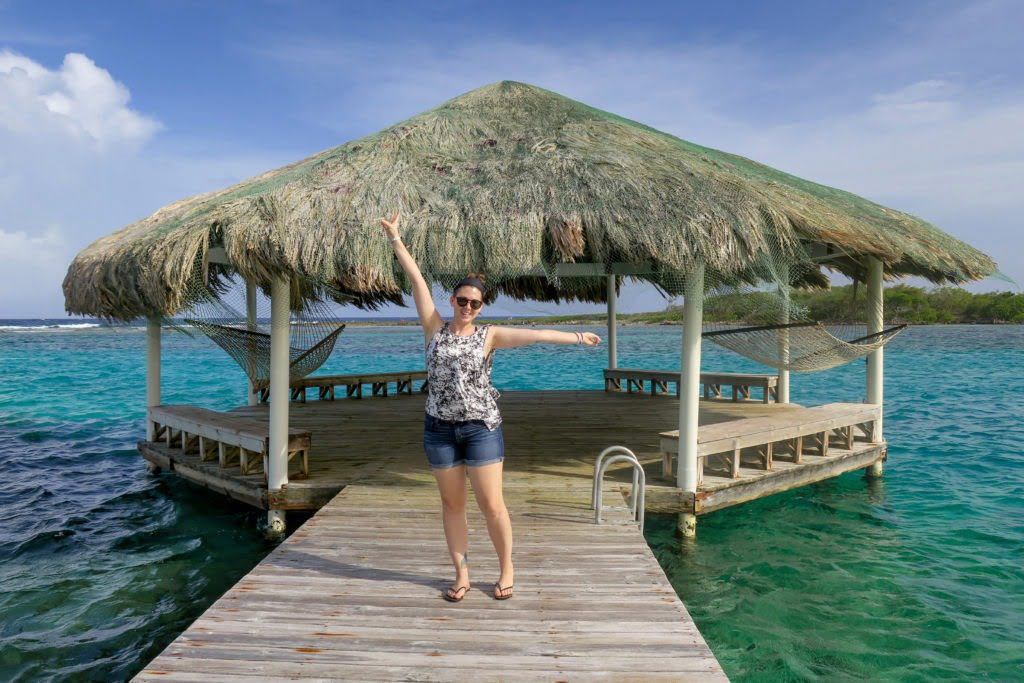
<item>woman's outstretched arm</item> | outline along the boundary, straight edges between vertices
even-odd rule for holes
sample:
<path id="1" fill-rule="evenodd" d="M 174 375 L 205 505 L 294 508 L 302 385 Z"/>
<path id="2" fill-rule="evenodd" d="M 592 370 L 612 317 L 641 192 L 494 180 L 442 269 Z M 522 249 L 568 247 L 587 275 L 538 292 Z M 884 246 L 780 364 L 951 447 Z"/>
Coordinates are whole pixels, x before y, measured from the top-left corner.
<path id="1" fill-rule="evenodd" d="M 430 289 L 421 273 L 418 266 L 401 239 L 399 231 L 401 211 L 389 219 L 382 219 L 381 224 L 393 248 L 399 263 L 410 280 L 412 286 L 413 296 L 420 322 L 428 341 L 444 323 L 434 305 Z"/>
<path id="2" fill-rule="evenodd" d="M 485 351 L 489 352 L 490 349 L 519 347 L 541 342 L 567 344 L 581 344 L 589 346 L 597 346 L 600 342 L 600 336 L 590 332 L 570 332 L 547 329 L 525 329 L 510 327 L 499 327 L 493 326 L 490 330 Z"/>

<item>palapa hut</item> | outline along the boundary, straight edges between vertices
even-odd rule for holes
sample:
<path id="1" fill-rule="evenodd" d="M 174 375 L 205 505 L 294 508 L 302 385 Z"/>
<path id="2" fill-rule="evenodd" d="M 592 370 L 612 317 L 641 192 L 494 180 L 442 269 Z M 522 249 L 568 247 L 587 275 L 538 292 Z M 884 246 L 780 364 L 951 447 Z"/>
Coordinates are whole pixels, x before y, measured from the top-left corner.
<path id="1" fill-rule="evenodd" d="M 237 275 L 271 293 L 276 319 L 287 320 L 286 301 L 294 307 L 307 292 L 294 283 L 313 280 L 366 309 L 401 300 L 406 283 L 379 226 L 379 219 L 401 208 L 404 240 L 428 278 L 442 283 L 471 271 L 484 272 L 499 293 L 520 299 L 609 301 L 610 367 L 615 367 L 613 298 L 623 276 L 651 282 L 670 294 L 686 294 L 680 421 L 682 438 L 678 484 L 685 491 L 696 490 L 695 455 L 702 295 L 714 283 L 764 281 L 766 270 L 785 273 L 786 285 L 827 283 L 822 267 L 866 283 L 875 308 L 870 332 L 880 331 L 882 279 L 919 275 L 935 283 L 962 283 L 991 275 L 997 267 L 986 255 L 919 219 L 839 190 L 809 182 L 738 156 L 700 146 L 531 85 L 506 81 L 479 88 L 388 128 L 230 187 L 177 202 L 88 246 L 71 263 L 64 284 L 67 312 L 124 321 L 147 317 L 151 327 L 150 405 L 159 404 L 158 361 L 160 317 L 176 315 L 188 302 L 188 282 L 198 268 Z M 272 490 L 286 481 L 288 468 L 280 466 L 287 419 L 287 357 L 278 355 L 271 379 L 271 453 L 267 484 Z M 869 400 L 881 404 L 881 352 L 869 358 Z M 279 325 L 271 344 L 287 347 L 287 325 Z"/>

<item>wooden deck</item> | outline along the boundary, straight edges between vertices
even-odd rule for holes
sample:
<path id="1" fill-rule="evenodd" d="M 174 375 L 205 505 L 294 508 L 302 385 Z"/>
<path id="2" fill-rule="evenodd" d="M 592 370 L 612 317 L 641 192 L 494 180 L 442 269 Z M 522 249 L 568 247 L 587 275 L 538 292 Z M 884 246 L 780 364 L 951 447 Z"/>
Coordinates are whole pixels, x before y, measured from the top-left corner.
<path id="1" fill-rule="evenodd" d="M 637 453 L 647 472 L 647 511 L 702 513 L 867 466 L 885 457 L 885 444 L 855 443 L 852 451 L 833 446 L 826 457 L 805 454 L 801 463 L 775 459 L 772 471 L 741 465 L 738 479 L 707 473 L 698 494 L 686 494 L 661 475 L 660 433 L 678 423 L 678 401 L 675 397 L 589 391 L 506 392 L 501 400 L 507 446 L 505 489 L 515 532 L 516 594 L 509 602 L 494 601 L 487 593 L 499 572 L 481 515 L 471 508 L 470 568 L 474 587 L 460 604 L 449 604 L 440 598 L 452 575 L 445 549 L 436 490 L 421 447 L 424 396 L 415 395 L 291 403 L 291 426 L 312 432 L 309 479 L 290 482 L 282 496 L 269 499 L 260 473 L 247 475 L 159 443 L 140 443 L 143 457 L 201 484 L 263 508 L 320 508 L 317 513 L 226 594 L 138 675 L 139 681 L 274 680 L 727 680 L 625 508 L 604 513 L 611 524 L 594 525 L 590 501 L 594 457 L 608 445 L 624 445 Z M 790 405 L 702 401 L 701 425 L 800 410 Z M 605 504 L 622 502 L 631 476 L 629 467 L 614 467 L 605 481 Z M 267 405 L 238 408 L 237 414 L 266 419 Z"/>
<path id="2" fill-rule="evenodd" d="M 833 446 L 826 457 L 807 455 L 797 464 L 776 457 L 771 470 L 741 465 L 738 479 L 707 472 L 696 496 L 678 490 L 674 481 L 662 477 L 659 434 L 678 425 L 678 400 L 675 396 L 579 391 L 509 392 L 504 392 L 500 401 L 506 442 L 506 481 L 508 485 L 537 476 L 557 475 L 564 483 L 591 482 L 595 455 L 609 445 L 622 445 L 633 450 L 644 464 L 647 477 L 647 510 L 657 512 L 707 512 L 863 468 L 885 458 L 885 444 L 856 443 L 852 451 Z M 422 450 L 422 424 L 425 396 L 416 394 L 290 403 L 291 426 L 312 432 L 308 479 L 291 481 L 280 496 L 269 497 L 262 474 L 243 475 L 237 468 L 222 469 L 216 462 L 203 462 L 197 454 L 185 454 L 164 444 L 140 442 L 139 451 L 147 460 L 217 492 L 264 509 L 319 509 L 346 486 L 386 473 L 398 486 L 412 481 L 431 480 Z M 700 425 L 764 416 L 794 410 L 794 405 L 755 402 L 701 401 Z M 238 408 L 235 412 L 265 420 L 269 409 L 267 405 Z M 613 469 L 608 480 L 625 483 L 629 476 L 627 467 Z"/>
<path id="3" fill-rule="evenodd" d="M 362 481 L 347 488 L 307 522 L 217 602 L 136 677 L 138 681 L 421 680 L 500 681 L 657 680 L 726 681 L 726 677 L 671 586 L 636 526 L 625 522 L 623 510 L 605 514 L 618 522 L 595 527 L 589 505 L 589 480 L 559 475 L 557 463 L 549 471 L 525 476 L 514 468 L 505 491 L 515 533 L 516 597 L 498 602 L 487 594 L 499 571 L 482 517 L 475 509 L 470 511 L 470 564 L 473 587 L 461 603 L 449 604 L 440 597 L 452 574 L 444 542 L 436 489 L 419 468 L 393 472 L 364 466 Z"/>

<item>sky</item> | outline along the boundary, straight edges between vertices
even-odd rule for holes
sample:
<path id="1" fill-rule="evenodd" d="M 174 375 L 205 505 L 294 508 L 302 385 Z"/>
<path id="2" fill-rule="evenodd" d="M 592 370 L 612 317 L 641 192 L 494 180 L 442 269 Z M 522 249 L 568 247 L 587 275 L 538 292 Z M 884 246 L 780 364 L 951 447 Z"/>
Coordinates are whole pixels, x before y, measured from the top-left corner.
<path id="1" fill-rule="evenodd" d="M 531 83 L 704 145 L 722 149 L 924 218 L 992 256 L 1013 281 L 1024 284 L 1024 52 L 1019 45 L 1024 3 L 1011 0 L 900 2 L 600 2 L 392 2 L 143 0 L 94 3 L 0 0 L 0 318 L 65 316 L 61 283 L 71 258 L 89 243 L 178 199 L 223 187 L 383 128 L 479 86 L 505 79 Z M 623 296 L 619 311 L 660 309 L 665 302 L 646 290 L 631 287 Z M 971 290 L 1015 289 L 1015 284 L 989 279 Z M 491 313 L 533 311 L 499 300 Z M 383 313 L 408 316 L 408 308 Z"/>

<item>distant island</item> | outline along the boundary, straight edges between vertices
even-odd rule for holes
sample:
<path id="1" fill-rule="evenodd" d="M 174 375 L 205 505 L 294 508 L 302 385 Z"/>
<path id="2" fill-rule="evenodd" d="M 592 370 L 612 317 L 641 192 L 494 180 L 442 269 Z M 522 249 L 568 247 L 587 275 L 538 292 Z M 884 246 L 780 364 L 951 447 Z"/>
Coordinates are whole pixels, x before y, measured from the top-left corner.
<path id="1" fill-rule="evenodd" d="M 916 324 L 1024 324 L 1024 294 L 1001 292 L 975 294 L 956 287 L 922 288 L 902 284 L 884 289 L 884 308 L 886 322 Z M 866 288 L 848 285 L 835 287 L 828 291 L 795 291 L 792 297 L 794 303 L 806 310 L 810 319 L 831 323 L 856 323 L 865 321 Z M 753 293 L 708 297 L 704 307 L 704 321 L 715 323 L 747 323 L 745 312 L 751 309 L 749 297 L 771 297 L 775 295 Z M 504 324 L 535 324 L 539 322 L 564 325 L 605 323 L 606 315 L 601 313 L 495 319 L 489 322 Z M 617 315 L 617 323 L 625 325 L 682 324 L 682 306 L 670 306 L 661 311 Z"/>

